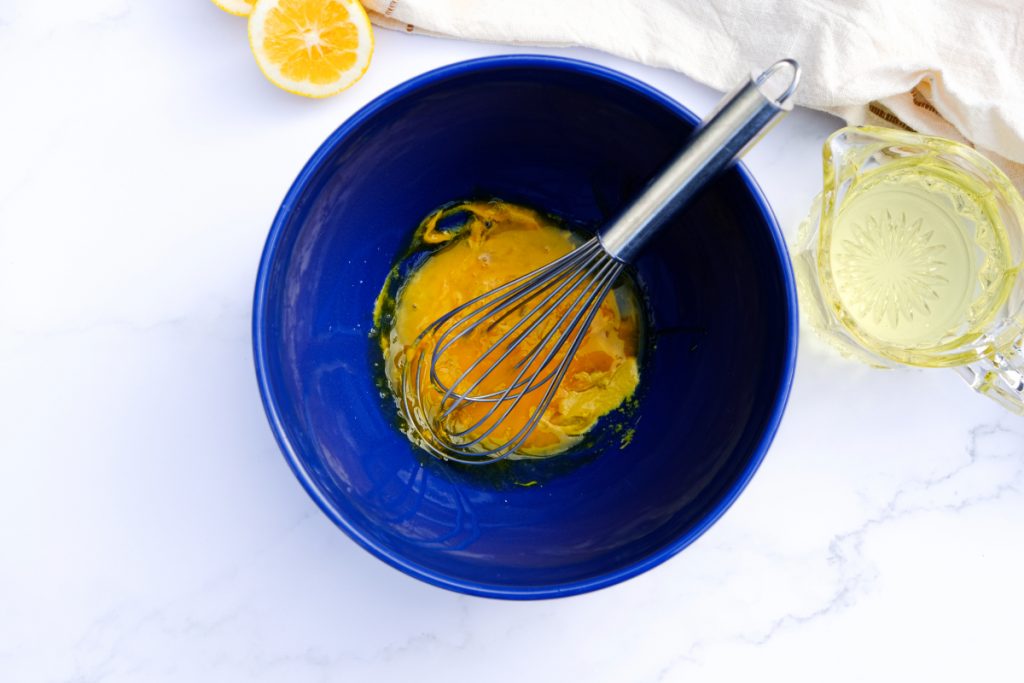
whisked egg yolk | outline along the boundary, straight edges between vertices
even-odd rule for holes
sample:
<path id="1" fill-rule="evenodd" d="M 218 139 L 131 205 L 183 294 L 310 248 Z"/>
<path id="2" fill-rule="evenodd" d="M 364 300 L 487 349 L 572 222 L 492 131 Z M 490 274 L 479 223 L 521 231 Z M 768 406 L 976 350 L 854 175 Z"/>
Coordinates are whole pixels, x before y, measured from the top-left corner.
<path id="1" fill-rule="evenodd" d="M 573 234 L 533 210 L 503 202 L 469 202 L 433 214 L 423 223 L 421 240 L 427 244 L 449 242 L 424 261 L 400 288 L 396 299 L 392 326 L 385 340 L 386 372 L 391 388 L 402 401 L 401 366 L 425 344 L 431 344 L 434 339 L 417 340 L 421 332 L 448 311 L 509 281 L 545 265 L 577 247 Z M 638 383 L 639 306 L 631 286 L 622 286 L 605 297 L 536 428 L 516 450 L 520 456 L 548 456 L 558 454 L 579 443 L 600 417 L 622 405 L 633 393 Z M 497 319 L 496 324 L 482 326 L 452 346 L 435 369 L 444 383 L 450 385 L 523 316 L 521 311 Z M 543 397 L 544 389 L 526 393 L 509 415 L 478 445 L 486 449 L 508 441 L 525 425 Z M 477 392 L 498 390 L 516 381 L 520 361 L 549 328 L 541 326 L 479 385 Z M 458 407 L 447 420 L 447 428 L 459 431 L 472 428 L 494 404 L 468 402 Z M 440 391 L 420 391 L 420 408 L 428 415 L 437 415 L 442 396 Z M 437 228 L 442 216 L 450 216 L 455 209 L 468 215 L 467 223 L 455 232 Z M 486 423 L 463 437 L 471 440 L 490 425 Z"/>

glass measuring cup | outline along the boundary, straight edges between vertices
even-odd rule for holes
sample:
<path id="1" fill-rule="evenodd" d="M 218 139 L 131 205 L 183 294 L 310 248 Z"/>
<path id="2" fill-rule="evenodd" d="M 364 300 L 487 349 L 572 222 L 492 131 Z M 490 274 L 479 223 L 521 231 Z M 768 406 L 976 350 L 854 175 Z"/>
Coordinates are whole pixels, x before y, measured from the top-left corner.
<path id="1" fill-rule="evenodd" d="M 830 136 L 823 147 L 824 186 L 799 230 L 794 259 L 802 315 L 822 336 L 845 354 L 878 367 L 914 366 L 954 368 L 973 388 L 1014 412 L 1024 414 L 1024 201 L 1003 172 L 974 149 L 949 140 L 908 132 L 872 127 L 847 127 Z"/>

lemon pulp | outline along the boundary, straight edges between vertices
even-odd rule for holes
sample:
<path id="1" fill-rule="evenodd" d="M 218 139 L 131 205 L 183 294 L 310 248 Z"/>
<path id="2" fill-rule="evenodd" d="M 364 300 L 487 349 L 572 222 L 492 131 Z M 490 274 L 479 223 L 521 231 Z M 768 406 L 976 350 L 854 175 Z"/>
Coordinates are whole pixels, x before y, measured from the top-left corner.
<path id="1" fill-rule="evenodd" d="M 310 97 L 327 97 L 347 88 L 361 77 L 369 65 L 373 48 L 373 34 L 367 15 L 357 0 L 257 0 L 249 17 L 250 45 L 259 66 L 269 80 L 287 91 Z"/>

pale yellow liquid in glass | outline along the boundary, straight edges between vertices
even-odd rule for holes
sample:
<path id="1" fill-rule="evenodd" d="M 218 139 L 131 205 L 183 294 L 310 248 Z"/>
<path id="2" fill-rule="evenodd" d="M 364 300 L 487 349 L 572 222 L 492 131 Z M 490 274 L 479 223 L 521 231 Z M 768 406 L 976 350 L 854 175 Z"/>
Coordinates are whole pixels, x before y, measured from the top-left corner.
<path id="1" fill-rule="evenodd" d="M 1005 300 L 1010 287 L 1006 274 L 1010 264 L 1009 245 L 988 192 L 950 166 L 912 160 L 905 164 L 893 163 L 863 174 L 845 196 L 819 255 L 831 276 L 833 305 L 844 325 L 866 346 L 886 356 L 906 358 L 908 350 L 917 354 L 917 363 L 926 364 L 928 351 L 948 347 L 982 331 Z"/>

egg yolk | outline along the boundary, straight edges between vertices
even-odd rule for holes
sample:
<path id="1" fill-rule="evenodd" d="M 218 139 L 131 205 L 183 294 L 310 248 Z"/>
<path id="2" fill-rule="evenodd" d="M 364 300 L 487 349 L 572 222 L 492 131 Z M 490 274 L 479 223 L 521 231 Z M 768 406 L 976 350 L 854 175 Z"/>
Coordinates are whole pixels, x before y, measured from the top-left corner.
<path id="1" fill-rule="evenodd" d="M 437 336 L 418 340 L 421 332 L 446 313 L 469 300 L 547 264 L 577 247 L 578 239 L 537 212 L 514 204 L 495 202 L 467 202 L 430 215 L 421 226 L 421 240 L 428 244 L 449 243 L 428 257 L 403 283 L 396 298 L 392 327 L 384 338 L 386 375 L 399 402 L 402 398 L 401 366 L 417 353 L 432 346 Z M 575 446 L 603 415 L 619 407 L 634 391 L 638 383 L 639 306 L 633 288 L 627 284 L 609 293 L 602 302 L 537 426 L 515 451 L 520 456 L 553 456 Z M 536 305 L 535 301 L 481 326 L 449 348 L 436 367 L 439 378 L 449 386 L 523 317 L 525 307 Z M 543 324 L 528 335 L 513 353 L 482 380 L 475 392 L 498 391 L 515 382 L 523 360 L 550 328 Z M 541 389 L 527 393 L 496 428 L 479 442 L 480 449 L 492 448 L 513 438 L 530 419 L 546 391 Z M 470 430 L 462 438 L 475 439 L 494 423 L 485 419 L 483 426 L 473 429 L 494 403 L 466 402 L 454 410 L 445 423 L 450 431 Z M 443 393 L 432 387 L 418 393 L 420 409 L 427 415 L 438 415 Z M 469 218 L 457 231 L 442 230 L 438 227 L 441 217 L 464 212 Z M 565 312 L 571 295 L 549 320 Z M 557 354 L 541 375 L 554 368 L 560 358 Z"/>

